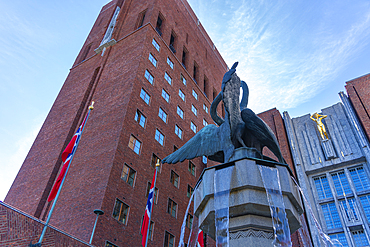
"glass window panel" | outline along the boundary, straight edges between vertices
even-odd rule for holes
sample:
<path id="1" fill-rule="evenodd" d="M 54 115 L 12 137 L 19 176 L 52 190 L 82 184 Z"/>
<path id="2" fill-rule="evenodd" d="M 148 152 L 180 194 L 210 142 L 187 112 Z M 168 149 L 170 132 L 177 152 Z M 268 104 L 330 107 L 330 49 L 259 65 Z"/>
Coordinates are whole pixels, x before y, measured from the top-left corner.
<path id="1" fill-rule="evenodd" d="M 197 131 L 197 127 L 192 121 L 191 123 L 191 129 L 195 134 Z"/>
<path id="2" fill-rule="evenodd" d="M 185 78 L 181 73 L 180 78 L 180 79 L 185 86 L 186 84 L 186 79 Z"/>
<path id="3" fill-rule="evenodd" d="M 193 88 L 192 93 L 192 94 L 197 101 L 198 99 L 198 95 Z"/>
<path id="4" fill-rule="evenodd" d="M 166 124 L 167 119 L 167 115 L 160 106 L 158 115 Z"/>
<path id="5" fill-rule="evenodd" d="M 171 67 L 169 68 L 173 69 L 174 65 L 172 61 L 171 61 L 169 57 L 167 57 L 167 64 Z"/>
<path id="6" fill-rule="evenodd" d="M 156 128 L 155 139 L 156 140 L 163 146 L 164 142 L 164 135 L 157 129 Z"/>
<path id="7" fill-rule="evenodd" d="M 360 192 L 365 190 L 370 189 L 368 178 L 363 167 L 356 167 L 358 168 L 351 169 L 349 170 L 354 184 L 356 189 L 356 191 Z"/>
<path id="8" fill-rule="evenodd" d="M 177 113 L 183 120 L 184 116 L 184 113 L 182 109 L 178 106 L 177 107 Z"/>
<path id="9" fill-rule="evenodd" d="M 145 75 L 144 75 L 147 80 L 152 84 L 153 84 L 154 80 L 154 78 L 148 70 L 146 70 L 145 73 Z"/>
<path id="10" fill-rule="evenodd" d="M 329 236 L 332 240 L 336 240 L 335 239 L 339 241 L 343 246 L 344 247 L 348 247 L 348 243 L 344 233 L 340 233 L 336 234 L 330 234 Z"/>
<path id="11" fill-rule="evenodd" d="M 163 89 L 162 90 L 162 97 L 164 98 L 166 102 L 169 102 L 169 97 L 170 97 L 168 93 Z"/>
<path id="12" fill-rule="evenodd" d="M 150 60 L 152 64 L 156 67 L 157 65 L 157 61 L 151 53 L 149 55 L 149 62 Z"/>
<path id="13" fill-rule="evenodd" d="M 150 98 L 150 97 L 147 92 L 143 89 L 141 89 L 140 97 L 143 99 L 146 104 L 149 104 Z"/>
<path id="14" fill-rule="evenodd" d="M 342 227 L 337 209 L 335 205 L 335 203 L 326 203 L 328 204 L 323 204 L 321 205 L 324 216 L 325 221 L 326 223 L 327 229 L 330 229 Z"/>
<path id="15" fill-rule="evenodd" d="M 171 85 L 172 81 L 172 79 L 167 73 L 166 71 L 164 77 L 167 82 Z"/>
<path id="16" fill-rule="evenodd" d="M 191 109 L 195 116 L 196 115 L 197 117 L 197 110 L 195 106 L 193 105 L 192 104 Z"/>
<path id="17" fill-rule="evenodd" d="M 368 222 L 370 222 L 370 195 L 366 195 L 364 196 L 360 196 L 359 198 L 362 206 L 367 218 Z"/>
<path id="18" fill-rule="evenodd" d="M 176 124 L 175 126 L 175 133 L 181 140 L 182 138 L 182 131 Z"/>
<path id="19" fill-rule="evenodd" d="M 351 232 L 355 243 L 355 246 L 368 246 L 369 244 L 365 235 L 364 231 L 363 230 L 359 230 L 357 231 L 353 231 Z"/>
<path id="20" fill-rule="evenodd" d="M 152 40 L 152 45 L 157 49 L 155 50 L 160 51 L 160 47 L 158 43 L 157 43 L 155 39 Z"/>
<path id="21" fill-rule="evenodd" d="M 185 100 L 185 96 L 181 89 L 179 89 L 179 96 L 184 102 Z"/>
<path id="22" fill-rule="evenodd" d="M 343 195 L 352 193 L 346 176 L 345 175 L 344 171 L 342 171 L 335 173 L 331 174 L 334 184 L 337 194 L 338 195 Z"/>
<path id="23" fill-rule="evenodd" d="M 318 195 L 319 199 L 332 198 L 333 196 L 331 192 L 329 184 L 326 176 L 324 176 L 326 175 L 314 178 L 314 181 L 315 185 Z"/>

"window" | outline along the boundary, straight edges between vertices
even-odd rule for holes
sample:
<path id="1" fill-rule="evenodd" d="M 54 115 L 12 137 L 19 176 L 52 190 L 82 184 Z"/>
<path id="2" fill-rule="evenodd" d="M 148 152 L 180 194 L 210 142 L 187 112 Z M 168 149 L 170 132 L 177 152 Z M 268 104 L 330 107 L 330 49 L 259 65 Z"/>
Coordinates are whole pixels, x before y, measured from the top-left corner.
<path id="1" fill-rule="evenodd" d="M 124 203 L 118 199 L 116 199 L 116 200 L 113 212 L 113 218 L 114 218 L 119 221 L 125 224 L 127 223 L 127 219 L 129 210 L 129 206 Z"/>
<path id="2" fill-rule="evenodd" d="M 199 71 L 198 73 L 199 67 L 195 61 L 194 62 L 193 73 L 193 77 L 194 81 L 198 84 L 197 82 L 198 80 L 198 75 Z"/>
<path id="3" fill-rule="evenodd" d="M 145 103 L 149 105 L 150 97 L 146 91 L 142 88 L 141 91 L 140 96 L 144 101 Z"/>
<path id="4" fill-rule="evenodd" d="M 171 68 L 172 70 L 174 68 L 174 64 L 173 63 L 170 59 L 171 58 L 167 57 L 167 63 Z"/>
<path id="5" fill-rule="evenodd" d="M 370 221 L 370 195 L 366 195 L 364 196 L 360 196 L 359 198 L 364 211 L 368 220 L 369 223 Z"/>
<path id="6" fill-rule="evenodd" d="M 84 62 L 82 61 L 86 60 L 86 58 L 91 48 L 92 44 L 89 44 L 85 49 L 85 50 L 80 62 Z"/>
<path id="7" fill-rule="evenodd" d="M 176 53 L 175 47 L 176 35 L 172 30 L 171 34 L 169 47 L 173 53 Z"/>
<path id="8" fill-rule="evenodd" d="M 182 138 L 182 132 L 181 128 L 179 128 L 176 124 L 175 126 L 175 133 L 181 140 Z"/>
<path id="9" fill-rule="evenodd" d="M 185 86 L 186 84 L 186 80 L 184 76 L 183 75 L 182 73 L 180 76 L 180 79 Z"/>
<path id="10" fill-rule="evenodd" d="M 206 126 L 208 125 L 208 123 L 204 118 L 203 120 L 203 125 Z"/>
<path id="11" fill-rule="evenodd" d="M 186 69 L 187 56 L 188 52 L 186 48 L 184 47 L 183 46 L 182 60 L 182 64 L 185 69 Z"/>
<path id="12" fill-rule="evenodd" d="M 154 223 L 152 220 L 150 223 L 148 238 L 149 240 L 153 240 L 153 235 Z M 144 215 L 142 218 L 140 232 L 141 234 L 141 228 L 143 227 Z"/>
<path id="13" fill-rule="evenodd" d="M 185 100 L 185 96 L 181 89 L 179 89 L 179 96 L 184 102 Z"/>
<path id="14" fill-rule="evenodd" d="M 353 231 L 351 232 L 355 243 L 355 246 L 368 246 L 369 244 L 367 240 L 366 236 L 363 230 L 356 230 L 358 231 Z"/>
<path id="15" fill-rule="evenodd" d="M 321 205 L 324 217 L 326 223 L 327 229 L 340 228 L 342 227 L 337 209 L 334 202 L 330 203 L 324 204 Z"/>
<path id="16" fill-rule="evenodd" d="M 174 186 L 178 188 L 179 182 L 179 176 L 172 170 L 171 169 L 171 174 L 170 181 Z"/>
<path id="17" fill-rule="evenodd" d="M 178 149 L 178 148 L 175 144 L 174 147 L 173 152 L 177 151 Z"/>
<path id="18" fill-rule="evenodd" d="M 207 157 L 206 156 L 202 156 L 202 162 L 205 164 L 207 164 Z"/>
<path id="19" fill-rule="evenodd" d="M 340 196 L 340 195 L 344 195 L 344 193 L 348 195 L 348 194 L 352 193 L 346 176 L 344 172 L 345 171 L 339 171 L 341 172 L 333 173 L 331 174 L 335 187 L 337 195 Z"/>
<path id="20" fill-rule="evenodd" d="M 195 134 L 197 131 L 197 127 L 192 121 L 191 123 L 191 129 Z"/>
<path id="21" fill-rule="evenodd" d="M 197 101 L 198 99 L 198 95 L 193 88 L 192 93 L 192 94 Z"/>
<path id="22" fill-rule="evenodd" d="M 136 171 L 134 170 L 125 163 L 124 162 L 121 178 L 122 179 L 126 182 L 131 186 L 133 187 L 136 175 Z"/>
<path id="23" fill-rule="evenodd" d="M 141 127 L 145 128 L 146 117 L 138 110 L 137 109 L 135 116 L 135 118 L 134 118 L 136 122 L 138 122 L 140 126 L 143 126 Z"/>
<path id="24" fill-rule="evenodd" d="M 156 67 L 157 65 L 157 61 L 151 53 L 149 55 L 149 62 L 150 60 L 152 64 Z"/>
<path id="25" fill-rule="evenodd" d="M 190 214 L 187 215 L 186 224 L 186 228 L 187 226 L 190 230 L 192 228 L 193 218 L 194 217 Z"/>
<path id="26" fill-rule="evenodd" d="M 322 199 L 334 197 L 333 196 L 331 192 L 329 184 L 326 176 L 324 175 L 319 177 L 314 178 L 314 181 L 318 195 L 319 199 Z"/>
<path id="27" fill-rule="evenodd" d="M 339 241 L 343 246 L 344 247 L 348 247 L 347 239 L 346 238 L 344 233 L 339 233 L 337 234 L 330 234 L 329 236 L 332 240 L 336 240 L 335 239 Z"/>
<path id="28" fill-rule="evenodd" d="M 177 205 L 178 204 L 169 198 L 168 201 L 168 207 L 167 212 L 171 215 L 176 218 Z"/>
<path id="29" fill-rule="evenodd" d="M 157 20 L 156 27 L 157 28 L 155 28 L 159 35 L 162 36 L 162 33 L 161 30 L 162 32 L 161 28 L 162 30 L 163 19 L 159 13 Z"/>
<path id="30" fill-rule="evenodd" d="M 165 234 L 165 236 L 164 247 L 174 247 L 175 239 L 175 237 L 173 235 L 166 231 Z"/>
<path id="31" fill-rule="evenodd" d="M 105 247 L 117 247 L 119 246 L 115 245 L 108 241 L 106 241 Z"/>
<path id="32" fill-rule="evenodd" d="M 208 91 L 208 79 L 204 74 L 204 80 L 203 91 L 207 98 L 209 97 L 207 95 Z"/>
<path id="33" fill-rule="evenodd" d="M 160 46 L 159 45 L 153 37 L 152 44 L 156 49 L 159 53 L 160 50 Z"/>
<path id="34" fill-rule="evenodd" d="M 145 76 L 144 74 L 145 78 L 149 81 L 147 82 L 150 82 L 152 85 L 154 81 L 154 78 L 151 73 L 147 70 L 145 72 Z"/>
<path id="35" fill-rule="evenodd" d="M 189 163 L 188 169 L 190 173 L 194 176 L 195 176 L 195 166 L 190 160 Z"/>
<path id="36" fill-rule="evenodd" d="M 197 110 L 194 106 L 193 104 L 191 108 L 191 109 L 195 116 L 197 116 Z"/>
<path id="37" fill-rule="evenodd" d="M 208 107 L 204 104 L 203 103 L 203 108 L 206 113 L 208 113 Z"/>
<path id="38" fill-rule="evenodd" d="M 357 167 L 349 170 L 354 184 L 357 192 L 362 191 L 369 189 L 370 189 L 368 178 L 363 167 Z"/>
<path id="39" fill-rule="evenodd" d="M 156 128 L 155 139 L 156 140 L 163 146 L 164 144 L 164 135 L 157 129 Z"/>
<path id="40" fill-rule="evenodd" d="M 214 88 L 213 91 L 213 101 L 217 96 L 217 92 Z"/>
<path id="41" fill-rule="evenodd" d="M 358 219 L 358 217 L 354 208 L 355 207 L 354 203 L 355 204 L 354 198 L 349 198 L 346 200 L 340 200 L 339 202 L 341 206 L 344 210 L 348 221 L 357 221 Z"/>
<path id="42" fill-rule="evenodd" d="M 184 113 L 182 109 L 178 106 L 177 107 L 177 113 L 183 120 L 184 116 Z"/>
<path id="43" fill-rule="evenodd" d="M 172 79 L 167 73 L 166 71 L 164 77 L 167 82 L 171 85 L 172 81 Z"/>
<path id="44" fill-rule="evenodd" d="M 154 192 L 154 196 L 153 200 L 154 204 L 157 204 L 158 198 L 158 189 L 159 188 L 155 187 Z M 151 186 L 151 182 L 148 182 L 147 187 L 146 193 L 146 197 L 150 196 L 149 195 L 150 190 Z"/>
<path id="45" fill-rule="evenodd" d="M 151 166 L 154 168 L 156 168 L 157 160 L 161 165 L 161 160 L 158 156 L 153 153 L 152 156 L 151 162 Z"/>
<path id="46" fill-rule="evenodd" d="M 166 100 L 164 101 L 169 102 L 169 98 L 170 98 L 169 94 L 163 89 L 162 90 L 162 97 Z"/>
<path id="47" fill-rule="evenodd" d="M 137 25 L 137 28 L 139 28 L 143 26 L 144 21 L 146 13 L 146 10 L 142 12 L 139 14 Z"/>
<path id="48" fill-rule="evenodd" d="M 190 198 L 193 193 L 194 189 L 188 184 L 187 193 L 187 197 Z"/>
<path id="49" fill-rule="evenodd" d="M 132 135 L 131 134 L 129 142 L 129 146 L 135 153 L 140 154 L 140 152 L 141 142 Z"/>
<path id="50" fill-rule="evenodd" d="M 161 107 L 160 106 L 158 116 L 166 123 L 167 118 L 167 114 L 165 113 Z"/>

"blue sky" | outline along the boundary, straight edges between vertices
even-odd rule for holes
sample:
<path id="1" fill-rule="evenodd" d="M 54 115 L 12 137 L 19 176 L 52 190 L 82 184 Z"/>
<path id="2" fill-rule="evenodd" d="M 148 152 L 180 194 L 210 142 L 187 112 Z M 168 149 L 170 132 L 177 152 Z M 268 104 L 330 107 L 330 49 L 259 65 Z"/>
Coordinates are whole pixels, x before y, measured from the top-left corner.
<path id="1" fill-rule="evenodd" d="M 338 92 L 343 91 L 345 82 L 370 72 L 369 64 L 370 50 L 370 2 L 366 0 L 335 0 L 321 1 L 285 0 L 269 1 L 263 0 L 235 1 L 216 0 L 210 1 L 188 0 L 195 12 L 229 66 L 235 61 L 240 61 L 236 72 L 250 87 L 250 106 L 256 113 L 276 107 L 282 112 L 286 110 L 294 117 L 318 111 L 339 101 Z M 109 1 L 103 0 L 92 0 L 87 3 L 81 0 L 49 1 L 8 1 L 0 0 L 0 171 L 0 200 L 3 200 L 67 75 L 102 6 Z"/>

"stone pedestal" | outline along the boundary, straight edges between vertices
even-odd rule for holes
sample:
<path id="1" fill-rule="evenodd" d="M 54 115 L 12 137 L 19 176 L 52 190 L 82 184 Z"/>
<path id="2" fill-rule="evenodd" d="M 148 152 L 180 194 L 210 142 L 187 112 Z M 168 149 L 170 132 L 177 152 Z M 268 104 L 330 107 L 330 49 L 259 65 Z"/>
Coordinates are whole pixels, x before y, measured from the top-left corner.
<path id="1" fill-rule="evenodd" d="M 272 246 L 274 236 L 269 204 L 267 198 L 265 188 L 259 171 L 258 164 L 268 164 L 273 167 L 274 162 L 268 162 L 250 158 L 246 158 L 235 161 L 208 168 L 203 172 L 194 191 L 195 195 L 195 202 L 194 207 L 195 211 L 195 215 L 199 217 L 199 227 L 212 238 L 215 239 L 214 183 L 214 178 L 216 170 L 221 171 L 227 167 L 234 166 L 230 181 L 229 212 L 229 236 L 230 246 Z M 282 166 L 275 163 L 280 175 L 280 182 L 287 216 L 291 233 L 300 228 L 299 217 L 303 212 L 299 193 L 290 177 L 287 167 Z"/>
<path id="2" fill-rule="evenodd" d="M 326 139 L 321 141 L 321 145 L 325 156 L 326 160 L 332 159 L 337 157 L 337 156 L 334 149 L 333 145 L 330 139 Z"/>

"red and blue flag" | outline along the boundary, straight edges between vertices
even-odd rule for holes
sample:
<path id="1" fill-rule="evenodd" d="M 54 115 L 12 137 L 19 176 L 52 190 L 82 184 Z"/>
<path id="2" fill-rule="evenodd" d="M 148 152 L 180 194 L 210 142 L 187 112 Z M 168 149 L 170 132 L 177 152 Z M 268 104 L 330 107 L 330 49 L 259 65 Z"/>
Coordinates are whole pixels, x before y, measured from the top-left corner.
<path id="1" fill-rule="evenodd" d="M 156 175 L 157 169 L 155 169 L 154 175 L 152 181 L 149 193 L 145 211 L 143 222 L 141 230 L 142 238 L 142 246 L 145 247 L 147 239 L 148 228 L 150 227 L 150 223 L 149 223 L 151 218 L 152 208 L 154 200 L 155 186 Z"/>
<path id="2" fill-rule="evenodd" d="M 82 132 L 90 111 L 89 111 L 81 125 L 67 146 L 63 152 L 62 155 L 63 166 L 59 175 L 50 193 L 48 198 L 48 202 L 52 201 L 56 196 L 60 187 L 62 181 L 65 175 L 71 160 L 77 148 Z"/>

